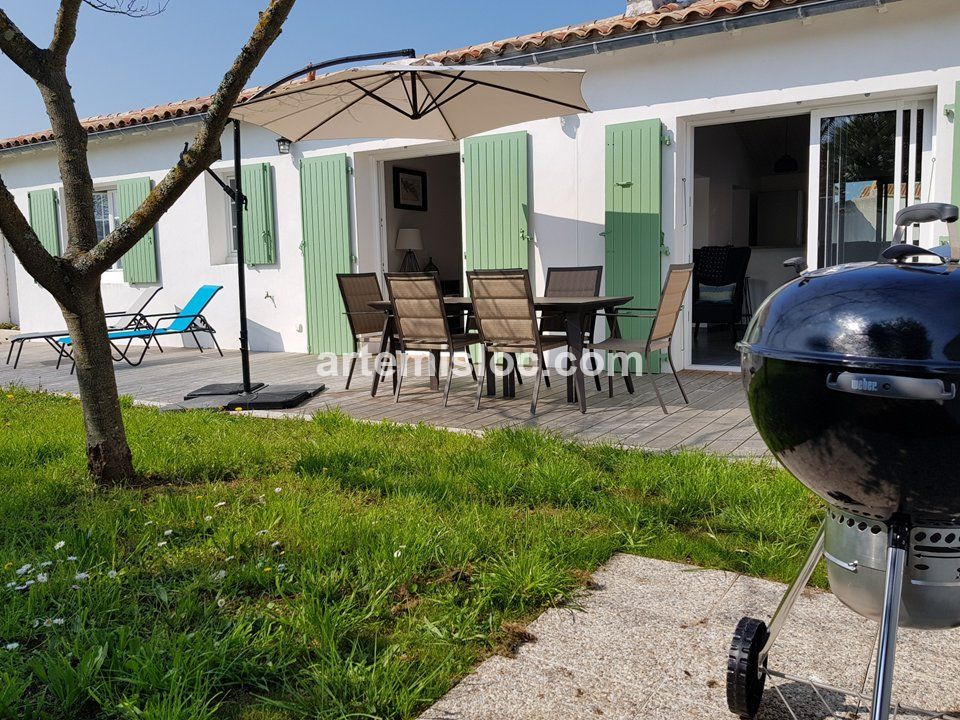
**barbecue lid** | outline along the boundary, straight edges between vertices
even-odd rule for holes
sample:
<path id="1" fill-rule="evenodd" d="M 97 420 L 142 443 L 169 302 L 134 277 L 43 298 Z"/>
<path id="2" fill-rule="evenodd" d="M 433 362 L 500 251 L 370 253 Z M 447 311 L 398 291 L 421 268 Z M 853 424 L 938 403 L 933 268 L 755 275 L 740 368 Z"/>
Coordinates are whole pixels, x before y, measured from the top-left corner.
<path id="1" fill-rule="evenodd" d="M 836 364 L 867 369 L 937 373 L 960 373 L 960 273 L 956 264 L 945 262 L 918 248 L 902 250 L 913 246 L 895 246 L 884 253 L 890 258 L 901 248 L 899 257 L 873 262 L 847 264 L 811 271 L 779 288 L 761 305 L 747 329 L 744 341 L 738 345 L 741 351 L 779 359 Z M 919 252 L 926 257 L 913 258 Z"/>

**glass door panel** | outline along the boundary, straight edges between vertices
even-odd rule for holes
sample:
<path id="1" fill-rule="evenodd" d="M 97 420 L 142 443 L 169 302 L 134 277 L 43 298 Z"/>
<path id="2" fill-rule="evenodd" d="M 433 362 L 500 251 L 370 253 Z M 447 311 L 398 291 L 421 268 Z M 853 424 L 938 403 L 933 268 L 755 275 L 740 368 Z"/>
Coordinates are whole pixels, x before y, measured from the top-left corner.
<path id="1" fill-rule="evenodd" d="M 820 214 L 818 252 L 818 266 L 822 267 L 844 263 L 876 259 L 892 238 L 896 177 L 898 151 L 897 112 L 892 110 L 826 117 L 820 120 L 820 185 L 819 192 Z"/>
<path id="2" fill-rule="evenodd" d="M 923 188 L 929 188 L 930 174 L 927 164 L 932 162 L 930 136 L 930 103 L 926 101 L 901 101 L 890 106 L 871 109 L 814 113 L 811 143 L 811 198 L 817 198 L 817 205 L 810 208 L 812 230 L 807 261 L 821 267 L 844 263 L 876 260 L 882 250 L 889 246 L 894 234 L 894 218 L 901 208 L 924 201 Z M 906 229 L 903 241 L 919 244 L 921 239 L 919 226 Z"/>

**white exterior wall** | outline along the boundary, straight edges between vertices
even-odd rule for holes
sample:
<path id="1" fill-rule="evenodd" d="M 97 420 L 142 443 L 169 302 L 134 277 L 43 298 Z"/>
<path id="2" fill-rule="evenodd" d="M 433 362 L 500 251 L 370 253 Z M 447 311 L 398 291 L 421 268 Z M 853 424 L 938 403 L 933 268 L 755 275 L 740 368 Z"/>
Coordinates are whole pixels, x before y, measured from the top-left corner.
<path id="1" fill-rule="evenodd" d="M 672 144 L 663 150 L 663 228 L 670 255 L 663 264 L 688 260 L 692 239 L 692 129 L 697 123 L 733 121 L 773 114 L 797 114 L 825 107 L 920 96 L 934 99 L 932 199 L 950 199 L 954 122 L 943 114 L 944 106 L 953 102 L 960 75 L 955 39 L 960 35 L 960 4 L 953 0 L 904 0 L 886 6 L 831 14 L 804 23 L 798 19 L 746 30 L 575 58 L 562 64 L 588 69 L 583 92 L 594 113 L 571 118 L 540 121 L 518 127 L 530 131 L 531 230 L 534 239 L 531 269 L 540 288 L 548 265 L 604 264 L 604 129 L 608 124 L 660 117 Z M 347 151 L 354 171 L 351 180 L 354 269 L 381 270 L 381 184 L 378 161 L 450 149 L 450 145 L 417 148 L 418 141 L 379 141 L 324 147 L 311 143 L 295 144 L 292 155 L 278 156 L 272 135 L 255 128 L 244 129 L 244 162 L 263 161 L 274 164 L 276 181 L 279 265 L 247 271 L 252 348 L 306 352 L 304 281 L 300 251 L 300 206 L 297 162 L 302 155 Z M 166 310 L 183 303 L 199 284 L 214 282 L 226 286 L 207 313 L 225 347 L 237 347 L 236 265 L 210 265 L 207 204 L 223 202 L 221 190 L 198 180 L 158 224 L 159 264 L 164 290 L 153 311 Z M 97 184 L 148 174 L 158 181 L 194 130 L 189 127 L 90 143 L 91 166 Z M 0 172 L 26 212 L 27 191 L 58 182 L 53 151 L 47 149 L 23 154 L 0 155 Z M 15 281 L 19 319 L 25 330 L 63 325 L 53 301 L 16 266 Z M 137 291 L 109 277 L 103 285 L 107 308 L 122 308 Z M 229 167 L 230 136 L 224 137 L 225 160 L 215 167 Z M 689 345 L 683 323 L 678 347 Z M 686 212 L 683 206 L 683 177 L 686 182 Z"/>

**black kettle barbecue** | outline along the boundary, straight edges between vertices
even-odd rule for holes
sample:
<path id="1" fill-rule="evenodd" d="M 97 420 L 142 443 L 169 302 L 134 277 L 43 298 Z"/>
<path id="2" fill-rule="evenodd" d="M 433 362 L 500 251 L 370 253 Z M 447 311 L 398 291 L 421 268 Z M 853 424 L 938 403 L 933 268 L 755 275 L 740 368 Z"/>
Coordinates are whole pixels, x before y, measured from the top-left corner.
<path id="1" fill-rule="evenodd" d="M 960 444 L 960 248 L 955 229 L 957 206 L 927 202 L 898 212 L 894 242 L 876 261 L 805 271 L 771 295 L 756 313 L 738 347 L 751 414 L 764 441 L 787 470 L 828 504 L 825 519 L 803 568 L 785 594 L 769 625 L 753 618 L 742 618 L 735 632 L 727 668 L 728 706 L 743 719 L 757 714 L 768 670 L 767 657 L 785 620 L 821 557 L 825 557 L 830 585 L 836 597 L 857 613 L 880 622 L 876 678 L 870 702 L 872 720 L 888 720 L 897 626 L 937 629 L 960 626 L 960 475 L 955 454 Z M 951 246 L 930 250 L 901 242 L 906 226 L 935 221 L 947 222 Z"/>

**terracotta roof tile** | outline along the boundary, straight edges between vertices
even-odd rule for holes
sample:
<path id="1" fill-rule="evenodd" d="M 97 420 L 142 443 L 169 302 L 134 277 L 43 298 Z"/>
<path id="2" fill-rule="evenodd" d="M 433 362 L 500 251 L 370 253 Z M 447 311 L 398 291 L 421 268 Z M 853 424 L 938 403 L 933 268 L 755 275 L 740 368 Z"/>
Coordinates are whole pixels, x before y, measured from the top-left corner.
<path id="1" fill-rule="evenodd" d="M 547 49 L 621 35 L 636 34 L 674 26 L 793 5 L 799 5 L 814 0 L 694 0 L 693 4 L 668 3 L 652 13 L 629 16 L 624 15 L 449 51 L 430 54 L 426 58 L 449 64 L 468 63 L 509 54 Z M 169 119 L 202 114 L 207 111 L 212 96 L 207 96 L 115 114 L 92 117 L 81 121 L 89 134 L 138 125 L 147 125 Z M 45 143 L 54 140 L 52 131 L 46 130 L 0 140 L 0 150 Z M 243 92 L 240 99 L 245 99 L 255 92 L 256 88 Z"/>
<path id="2" fill-rule="evenodd" d="M 637 34 L 675 26 L 805 3 L 813 0 L 696 0 L 691 4 L 669 2 L 653 12 L 630 16 L 623 15 L 468 47 L 430 54 L 427 58 L 448 64 L 469 63 L 511 54 L 531 52 L 602 39 L 618 35 Z"/>
<path id="3" fill-rule="evenodd" d="M 82 119 L 81 123 L 89 134 L 139 125 L 147 125 L 165 120 L 203 114 L 208 110 L 212 96 L 206 96 L 115 114 L 103 115 Z M 45 131 L 27 134 L 0 140 L 0 150 L 31 145 L 52 141 L 55 137 L 50 129 Z M 243 92 L 240 99 L 245 99 L 257 91 L 255 89 Z"/>

